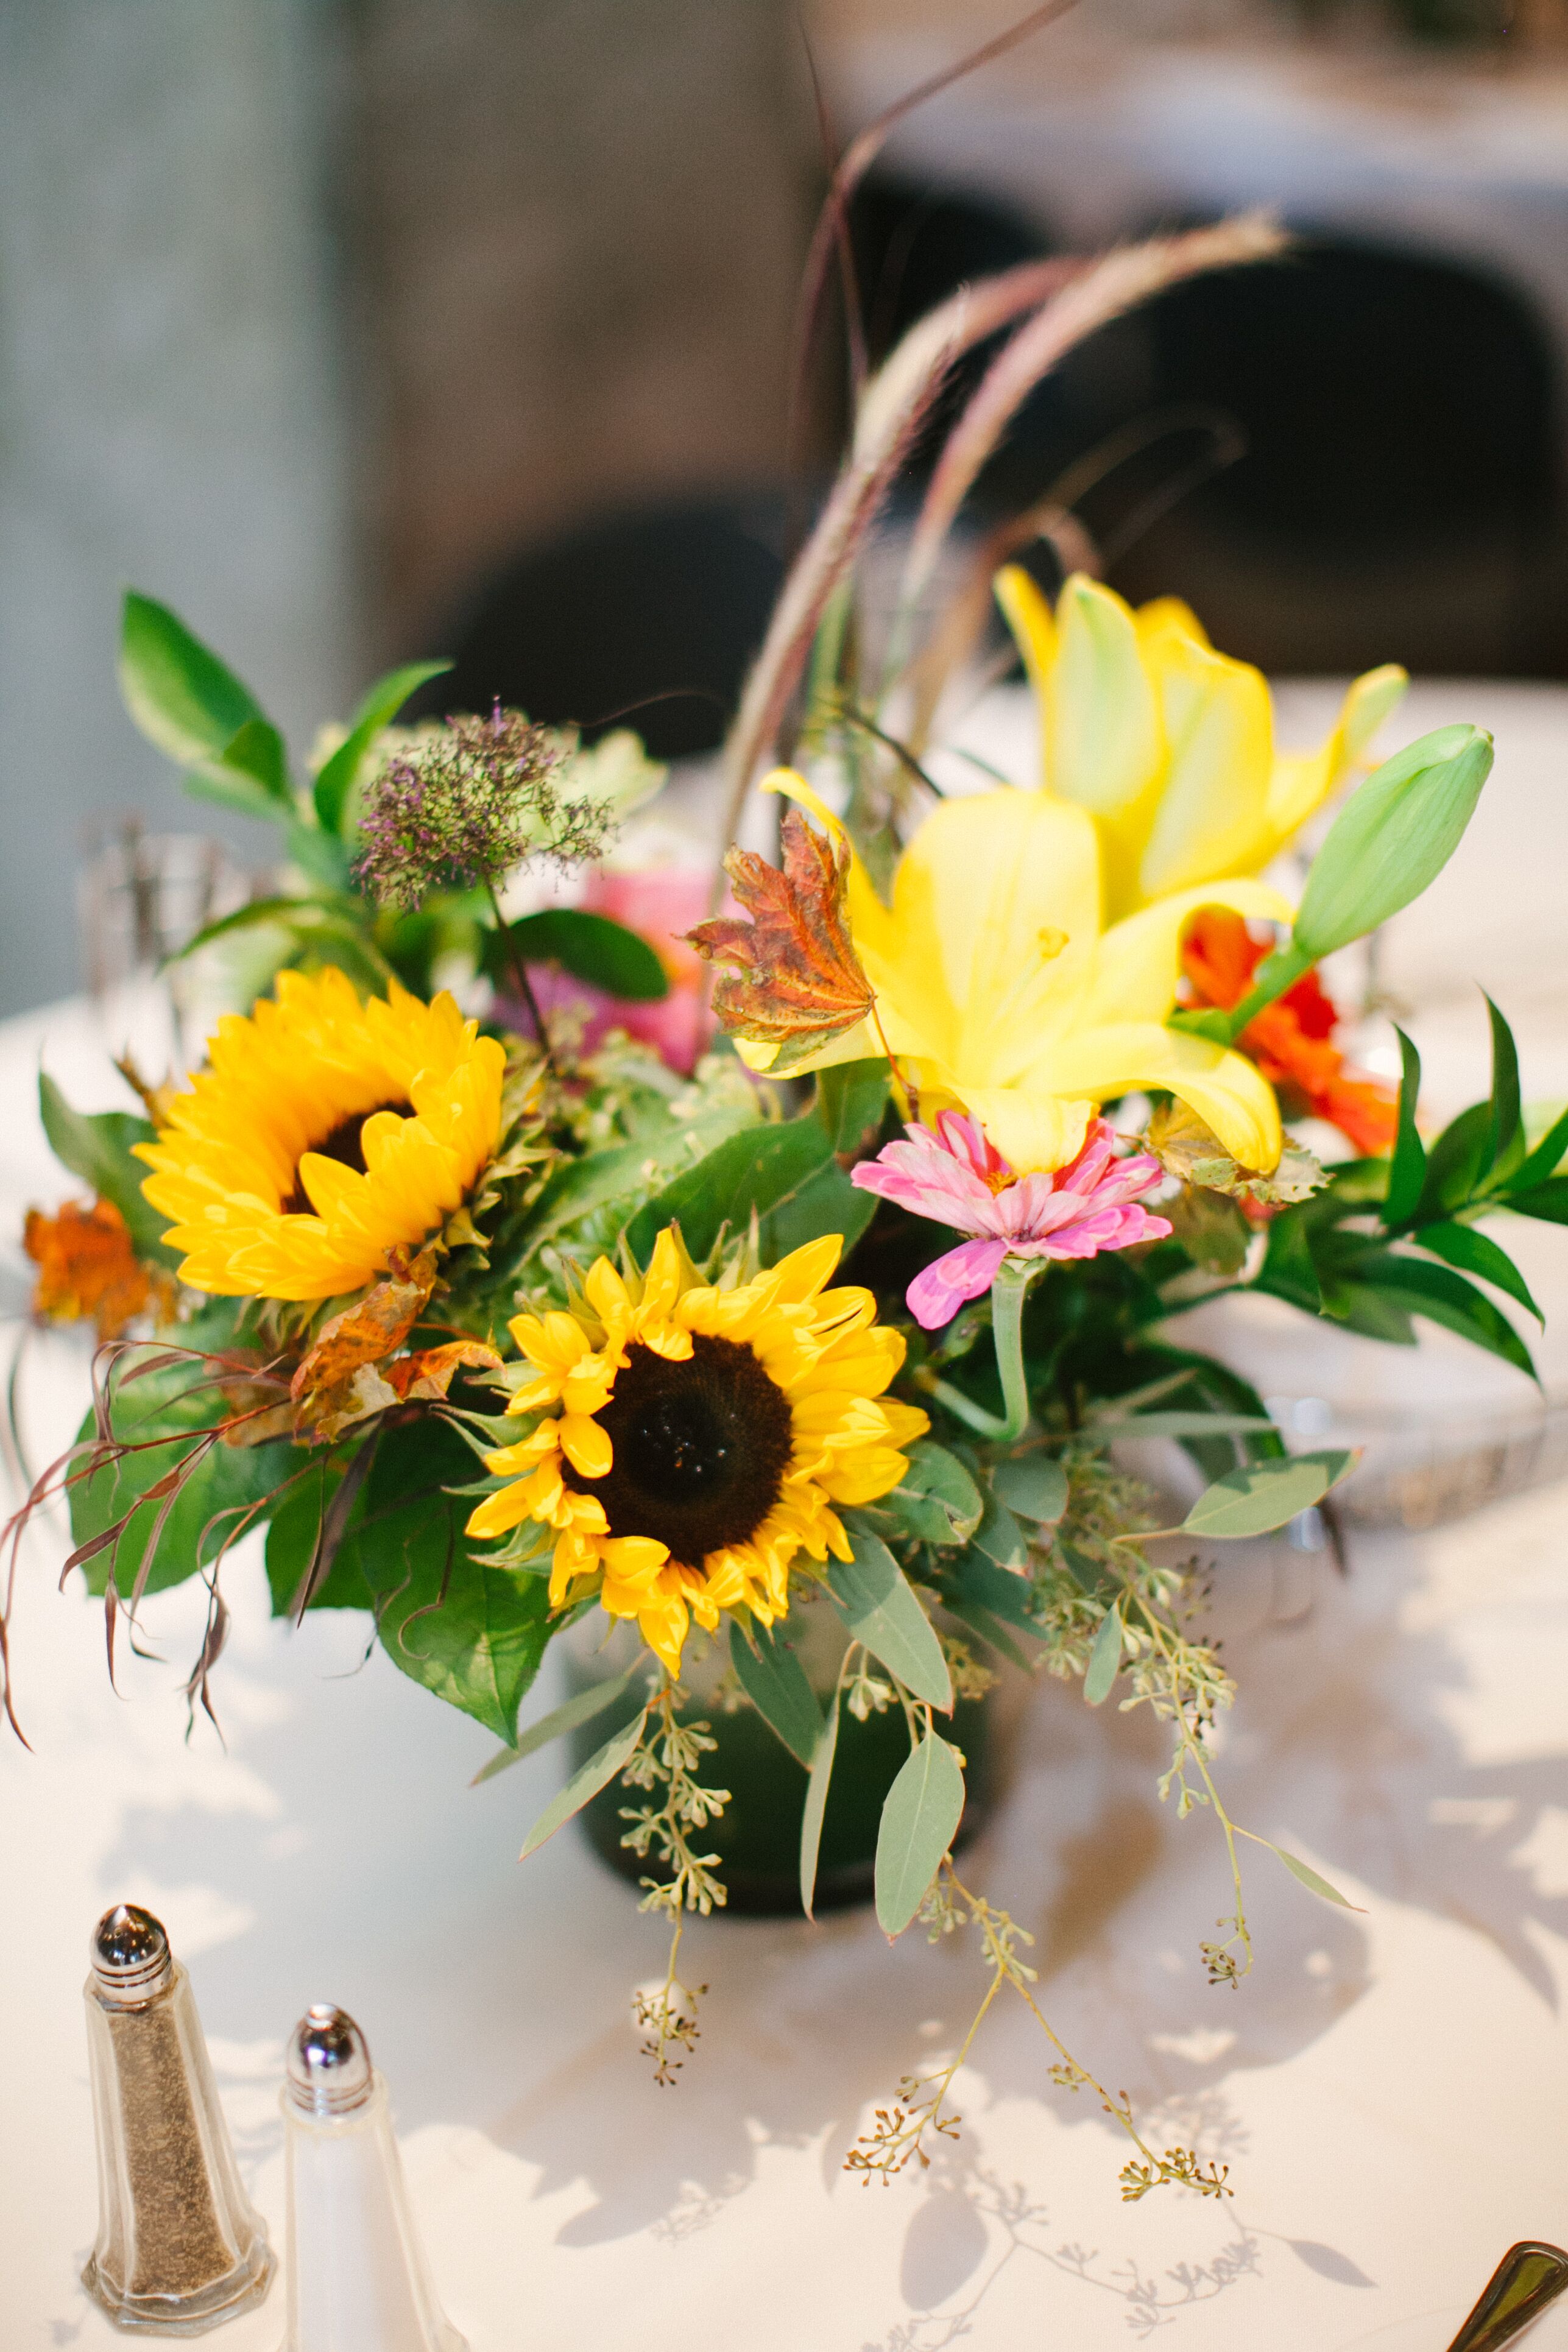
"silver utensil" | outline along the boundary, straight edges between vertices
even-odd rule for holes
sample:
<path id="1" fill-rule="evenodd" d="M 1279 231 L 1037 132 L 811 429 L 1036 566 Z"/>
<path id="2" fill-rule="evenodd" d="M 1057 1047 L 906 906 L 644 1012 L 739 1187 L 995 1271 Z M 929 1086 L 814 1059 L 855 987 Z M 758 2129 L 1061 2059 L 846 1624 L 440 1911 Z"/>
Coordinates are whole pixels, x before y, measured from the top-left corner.
<path id="1" fill-rule="evenodd" d="M 1568 2252 L 1553 2245 L 1537 2242 L 1520 2242 L 1508 2250 L 1479 2299 L 1448 2347 L 1448 2352 L 1496 2352 L 1536 2319 L 1568 2284 Z"/>

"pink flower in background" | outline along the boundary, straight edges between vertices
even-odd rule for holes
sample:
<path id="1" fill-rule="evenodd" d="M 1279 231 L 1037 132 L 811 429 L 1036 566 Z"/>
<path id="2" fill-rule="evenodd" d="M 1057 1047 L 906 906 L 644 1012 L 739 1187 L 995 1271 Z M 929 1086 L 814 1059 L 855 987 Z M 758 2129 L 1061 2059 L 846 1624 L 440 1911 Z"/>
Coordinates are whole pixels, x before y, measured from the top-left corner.
<path id="1" fill-rule="evenodd" d="M 973 1118 L 946 1109 L 937 1115 L 935 1132 L 921 1124 L 906 1127 L 907 1140 L 889 1143 L 874 1160 L 853 1168 L 852 1181 L 919 1214 L 974 1236 L 937 1259 L 908 1286 L 907 1304 L 922 1328 L 935 1329 L 950 1321 L 963 1304 L 987 1292 L 1005 1257 L 1082 1258 L 1163 1237 L 1173 1230 L 1169 1222 L 1136 1205 L 1136 1196 L 1163 1180 L 1160 1162 L 1148 1153 L 1118 1158 L 1116 1133 L 1103 1118 L 1091 1118 L 1083 1147 L 1073 1161 L 1057 1171 L 1016 1176 Z"/>
<path id="2" fill-rule="evenodd" d="M 704 966 L 680 935 L 709 914 L 711 876 L 705 868 L 668 865 L 627 871 L 602 869 L 591 874 L 580 903 L 584 909 L 610 917 L 647 940 L 664 964 L 670 982 L 668 994 L 661 1000 L 637 1003 L 619 999 L 552 966 L 530 965 L 530 978 L 545 1015 L 567 1007 L 584 1016 L 583 1049 L 589 1052 L 612 1027 L 652 1047 L 671 1068 L 689 1075 L 706 1045 L 713 1025 L 704 994 Z M 526 1028 L 526 1016 L 508 1001 L 504 1009 L 519 1027 Z"/>

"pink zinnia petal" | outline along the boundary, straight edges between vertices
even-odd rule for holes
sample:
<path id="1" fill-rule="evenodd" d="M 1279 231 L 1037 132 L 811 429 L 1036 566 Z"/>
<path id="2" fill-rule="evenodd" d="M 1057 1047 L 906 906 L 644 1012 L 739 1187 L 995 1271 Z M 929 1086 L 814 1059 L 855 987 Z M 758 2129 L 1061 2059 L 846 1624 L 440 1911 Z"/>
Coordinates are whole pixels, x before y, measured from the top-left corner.
<path id="1" fill-rule="evenodd" d="M 953 1248 L 922 1271 L 909 1286 L 905 1297 L 910 1312 L 923 1329 L 935 1329 L 950 1322 L 964 1303 L 988 1291 L 1008 1251 L 1006 1243 L 999 1240 L 973 1240 Z"/>

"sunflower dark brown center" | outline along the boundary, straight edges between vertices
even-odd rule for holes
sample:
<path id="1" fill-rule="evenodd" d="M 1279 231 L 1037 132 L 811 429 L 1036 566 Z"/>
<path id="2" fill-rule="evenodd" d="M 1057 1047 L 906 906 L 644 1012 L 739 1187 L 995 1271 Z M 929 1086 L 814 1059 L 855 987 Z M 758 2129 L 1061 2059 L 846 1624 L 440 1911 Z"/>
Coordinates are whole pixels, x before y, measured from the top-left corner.
<path id="1" fill-rule="evenodd" d="M 337 1123 L 323 1139 L 307 1146 L 309 1151 L 332 1160 L 363 1174 L 367 1171 L 361 1140 L 365 1121 L 385 1111 L 403 1117 L 411 1115 L 407 1100 L 389 1100 L 351 1115 Z M 288 1215 L 317 1213 L 303 1186 L 297 1165 L 292 1191 L 281 1204 L 281 1213 Z"/>
<path id="2" fill-rule="evenodd" d="M 574 1491 L 592 1494 L 602 1502 L 614 1537 L 644 1536 L 664 1542 L 673 1559 L 696 1567 L 708 1553 L 743 1542 L 754 1534 L 776 1502 L 794 1444 L 789 1402 L 748 1347 L 720 1338 L 694 1335 L 690 1359 L 671 1362 L 637 1342 L 631 1345 L 609 1402 L 595 1417 L 613 1441 L 614 1465 L 604 1479 L 584 1479 L 563 1462 L 563 1479 Z"/>

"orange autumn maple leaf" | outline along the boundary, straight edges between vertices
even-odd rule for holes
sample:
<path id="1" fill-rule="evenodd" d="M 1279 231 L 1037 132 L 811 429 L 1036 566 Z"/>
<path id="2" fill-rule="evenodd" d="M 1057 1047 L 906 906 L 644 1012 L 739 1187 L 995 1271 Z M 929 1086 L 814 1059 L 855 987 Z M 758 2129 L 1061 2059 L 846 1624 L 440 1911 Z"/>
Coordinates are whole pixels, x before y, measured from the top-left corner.
<path id="1" fill-rule="evenodd" d="M 137 1259 L 121 1213 L 109 1201 L 99 1199 L 89 1203 L 68 1201 L 55 1216 L 29 1208 L 24 1230 L 24 1251 L 40 1267 L 32 1306 L 39 1316 L 60 1322 L 92 1319 L 101 1340 L 115 1339 L 149 1308 L 165 1308 L 173 1303 L 174 1286 L 167 1276 Z"/>
<path id="2" fill-rule="evenodd" d="M 876 999 L 853 947 L 844 905 L 850 852 L 815 831 L 794 808 L 785 814 L 781 830 L 782 872 L 753 853 L 733 848 L 723 861 L 737 899 L 751 918 L 721 917 L 699 925 L 685 936 L 705 961 L 734 968 L 723 972 L 714 987 L 713 1009 L 727 1031 L 780 1049 L 770 1069 L 780 1076 L 823 1045 L 854 1028 L 871 1013 Z"/>
<path id="3" fill-rule="evenodd" d="M 1332 1038 L 1340 1015 L 1314 971 L 1309 972 L 1248 1024 L 1237 1043 L 1282 1096 L 1288 1116 L 1314 1115 L 1339 1128 L 1363 1155 L 1374 1155 L 1391 1149 L 1397 1130 L 1397 1096 L 1373 1079 L 1353 1073 Z M 1230 1009 L 1246 994 L 1268 946 L 1251 939 L 1244 917 L 1231 910 L 1208 907 L 1194 916 L 1183 944 L 1184 972 L 1196 1003 Z"/>

